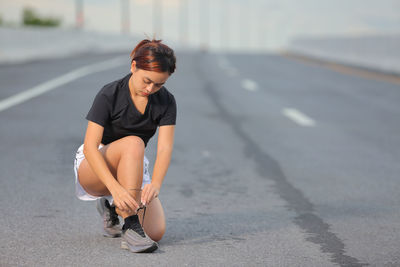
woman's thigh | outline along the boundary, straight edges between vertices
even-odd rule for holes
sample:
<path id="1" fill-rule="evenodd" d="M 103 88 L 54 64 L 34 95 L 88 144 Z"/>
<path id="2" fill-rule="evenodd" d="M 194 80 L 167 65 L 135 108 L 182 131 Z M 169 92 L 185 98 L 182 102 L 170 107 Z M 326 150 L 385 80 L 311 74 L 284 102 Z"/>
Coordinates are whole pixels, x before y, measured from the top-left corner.
<path id="1" fill-rule="evenodd" d="M 161 240 L 165 232 L 165 217 L 163 208 L 159 199 L 155 198 L 147 207 L 144 221 L 144 225 L 142 221 L 143 210 L 138 211 L 139 218 L 144 228 L 146 233 L 152 240 L 157 241 Z"/>
<path id="2" fill-rule="evenodd" d="M 81 162 L 78 171 L 78 176 L 79 182 L 86 192 L 94 196 L 111 195 L 107 188 L 94 172 L 88 162 L 86 158 Z M 119 157 L 118 153 L 113 153 L 113 150 L 110 151 L 111 144 L 104 146 L 99 150 L 105 160 L 108 167 L 113 175 L 114 176 L 116 172 L 115 172 Z"/>
<path id="3" fill-rule="evenodd" d="M 112 175 L 117 179 L 117 174 L 118 164 L 122 153 L 128 148 L 132 149 L 132 146 L 137 146 L 134 144 L 139 144 L 143 141 L 139 137 L 133 136 L 128 136 L 115 141 L 109 144 L 104 146 L 99 150 L 103 157 Z M 78 171 L 78 178 L 81 185 L 85 190 L 88 193 L 94 196 L 98 196 L 111 195 L 107 188 L 94 172 L 88 162 L 86 158 L 81 162 Z"/>

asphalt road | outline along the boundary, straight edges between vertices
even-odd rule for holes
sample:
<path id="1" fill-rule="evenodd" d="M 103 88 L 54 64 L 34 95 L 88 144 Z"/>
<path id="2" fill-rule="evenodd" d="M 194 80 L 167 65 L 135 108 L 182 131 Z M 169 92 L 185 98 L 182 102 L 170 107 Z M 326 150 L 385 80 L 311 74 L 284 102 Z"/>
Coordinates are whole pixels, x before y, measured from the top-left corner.
<path id="1" fill-rule="evenodd" d="M 81 202 L 74 195 L 73 158 L 76 150 L 82 142 L 87 123 L 84 118 L 97 92 L 104 84 L 124 76 L 129 70 L 128 51 L 125 64 L 102 71 L 93 72 L 65 83 L 52 90 L 0 112 L 1 159 L 0 190 L 0 266 L 216 266 L 400 266 L 400 134 L 400 86 L 392 83 L 350 75 L 276 55 L 221 55 L 196 52 L 178 52 L 177 72 L 168 81 L 166 86 L 175 96 L 179 107 L 173 159 L 160 195 L 167 216 L 167 230 L 159 250 L 152 254 L 134 254 L 119 248 L 120 240 L 104 238 L 100 233 L 101 223 L 93 202 Z M 82 55 L 61 60 L 38 61 L 24 64 L 0 65 L 0 99 L 5 99 L 84 66 L 122 56 L 115 54 L 102 55 Z M 149 142 L 147 156 L 154 163 L 156 138 Z"/>

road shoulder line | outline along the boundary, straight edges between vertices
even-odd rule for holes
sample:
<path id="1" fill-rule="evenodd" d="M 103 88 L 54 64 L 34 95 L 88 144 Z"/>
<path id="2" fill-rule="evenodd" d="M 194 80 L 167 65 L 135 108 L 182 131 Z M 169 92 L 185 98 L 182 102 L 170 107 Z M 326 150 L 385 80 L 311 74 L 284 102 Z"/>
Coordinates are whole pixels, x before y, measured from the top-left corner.
<path id="1" fill-rule="evenodd" d="M 56 78 L 49 80 L 34 87 L 4 99 L 0 100 L 0 112 L 14 106 L 22 103 L 47 92 L 55 89 L 61 86 L 78 79 L 87 75 L 117 67 L 123 64 L 126 59 L 123 57 L 118 57 L 113 59 L 100 62 L 84 66 L 69 72 Z"/>

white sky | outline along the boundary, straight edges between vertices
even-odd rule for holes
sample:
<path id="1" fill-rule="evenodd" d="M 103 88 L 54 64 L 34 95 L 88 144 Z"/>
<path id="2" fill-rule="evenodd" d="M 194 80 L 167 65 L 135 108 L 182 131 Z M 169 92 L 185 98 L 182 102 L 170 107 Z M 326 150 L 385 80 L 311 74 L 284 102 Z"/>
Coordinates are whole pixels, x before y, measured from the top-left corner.
<path id="1" fill-rule="evenodd" d="M 246 48 L 278 48 L 284 46 L 293 37 L 306 35 L 317 36 L 381 34 L 400 34 L 400 0 L 268 0 L 158 0 L 162 8 L 162 15 L 159 19 L 162 28 L 161 38 L 167 41 L 179 41 L 183 29 L 187 28 L 187 35 L 185 39 L 190 45 L 198 45 L 202 43 L 207 43 L 215 48 L 228 46 L 235 49 Z M 150 36 L 153 34 L 153 0 L 83 0 L 84 4 L 85 30 L 105 32 L 121 32 L 121 1 L 130 1 L 130 29 L 133 34 L 139 34 L 143 38 L 145 33 Z M 63 23 L 62 27 L 72 28 L 75 24 L 75 0 L 0 0 L 0 16 L 7 22 L 20 23 L 21 19 L 22 7 L 29 6 L 36 10 L 38 14 L 45 16 L 54 16 L 62 19 Z M 185 23 L 181 23 L 180 8 L 183 2 L 187 2 L 187 11 Z"/>

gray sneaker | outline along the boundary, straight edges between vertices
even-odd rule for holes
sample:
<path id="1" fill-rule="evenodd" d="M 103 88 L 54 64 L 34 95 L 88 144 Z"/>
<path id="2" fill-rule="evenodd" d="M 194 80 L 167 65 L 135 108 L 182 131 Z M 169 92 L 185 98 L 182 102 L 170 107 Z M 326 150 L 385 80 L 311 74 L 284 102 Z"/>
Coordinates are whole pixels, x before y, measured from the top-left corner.
<path id="1" fill-rule="evenodd" d="M 114 205 L 110 205 L 108 200 L 106 198 L 102 197 L 102 198 L 97 199 L 96 206 L 99 213 L 103 220 L 103 235 L 107 237 L 120 237 L 122 232 L 122 230 L 118 216 L 118 215 L 115 210 L 115 206 Z"/>
<path id="2" fill-rule="evenodd" d="M 123 234 L 122 235 L 121 248 L 129 250 L 136 253 L 149 253 L 154 251 L 158 248 L 158 244 L 146 235 L 137 217 L 135 222 L 128 226 L 127 227 L 125 223 L 122 230 Z"/>

